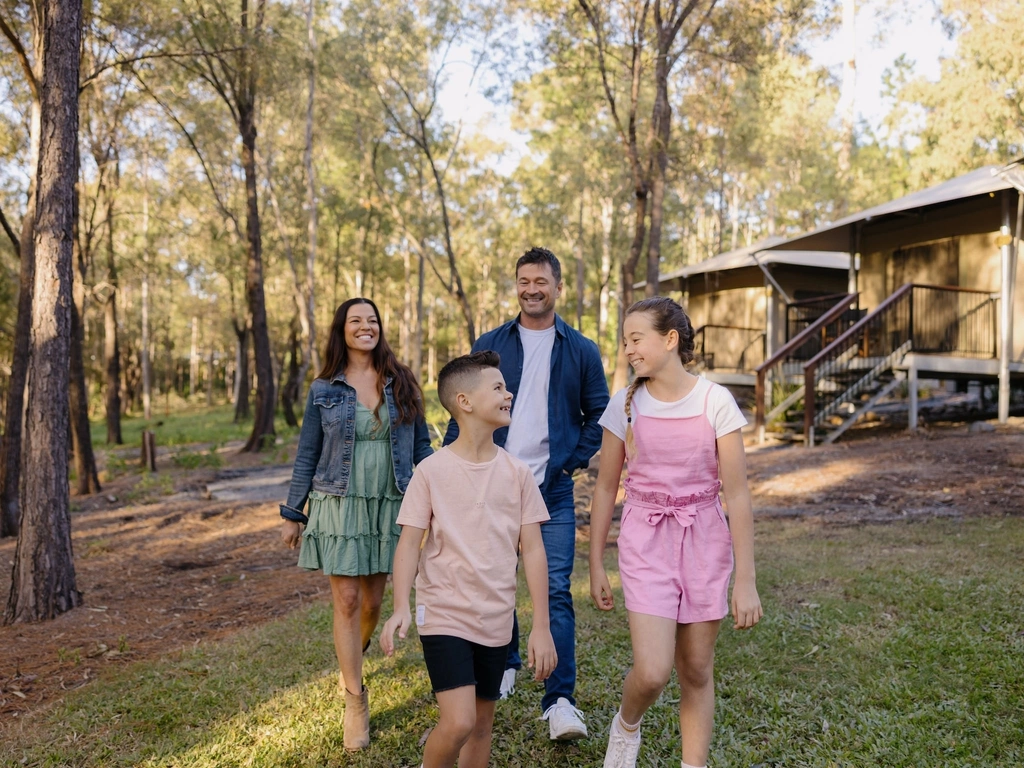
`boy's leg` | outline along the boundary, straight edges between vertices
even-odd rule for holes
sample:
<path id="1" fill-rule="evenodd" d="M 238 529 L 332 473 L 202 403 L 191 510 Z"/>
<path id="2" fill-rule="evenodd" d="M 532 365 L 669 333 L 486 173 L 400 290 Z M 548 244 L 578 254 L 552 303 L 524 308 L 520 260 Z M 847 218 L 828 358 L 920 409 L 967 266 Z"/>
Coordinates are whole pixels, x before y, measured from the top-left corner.
<path id="1" fill-rule="evenodd" d="M 476 719 L 471 736 L 459 752 L 458 763 L 459 768 L 486 768 L 489 764 L 492 740 L 492 733 L 496 702 L 476 697 Z"/>
<path id="2" fill-rule="evenodd" d="M 423 768 L 451 768 L 460 757 L 460 752 L 474 733 L 477 720 L 477 702 L 474 684 L 435 693 L 438 704 L 440 715 L 438 724 L 431 732 L 425 744 L 423 759 Z"/>
<path id="3" fill-rule="evenodd" d="M 714 721 L 714 682 L 713 677 L 715 644 L 721 621 L 711 621 L 678 626 L 676 640 L 675 663 L 680 685 L 680 722 L 683 762 L 693 766 L 704 766 L 707 762 Z"/>
<path id="4" fill-rule="evenodd" d="M 620 708 L 621 718 L 629 725 L 639 723 L 647 709 L 654 703 L 669 680 L 676 654 L 677 623 L 671 619 L 633 612 L 628 612 L 633 654 L 633 665 L 627 674 L 624 684 L 622 703 Z"/>

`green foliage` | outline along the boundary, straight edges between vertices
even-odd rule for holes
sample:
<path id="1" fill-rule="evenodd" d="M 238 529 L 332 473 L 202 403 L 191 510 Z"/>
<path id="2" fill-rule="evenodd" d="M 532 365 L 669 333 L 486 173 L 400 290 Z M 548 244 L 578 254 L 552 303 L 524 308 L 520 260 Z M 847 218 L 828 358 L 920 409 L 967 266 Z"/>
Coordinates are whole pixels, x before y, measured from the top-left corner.
<path id="1" fill-rule="evenodd" d="M 742 633 L 723 625 L 716 652 L 716 727 L 710 764 L 721 766 L 816 766 L 869 765 L 968 768 L 1010 768 L 1024 763 L 1024 732 L 1020 728 L 1024 641 L 1019 613 L 1019 564 L 1024 553 L 1024 519 L 993 518 L 846 528 L 779 522 L 758 523 L 758 576 L 766 616 L 756 629 Z M 365 680 L 370 692 L 372 744 L 367 752 L 346 755 L 341 742 L 342 702 L 338 692 L 329 607 L 321 604 L 243 633 L 227 642 L 198 645 L 154 663 L 133 664 L 70 696 L 17 742 L 0 745 L 0 759 L 29 766 L 352 766 L 418 766 L 421 737 L 437 717 L 417 640 L 411 636 L 389 661 L 375 646 L 366 659 Z M 579 681 L 577 695 L 592 737 L 572 744 L 553 745 L 537 716 L 542 687 L 521 675 L 515 696 L 498 707 L 492 763 L 495 767 L 599 765 L 632 649 L 618 591 L 616 612 L 603 615 L 590 605 L 585 559 L 580 559 L 573 587 L 577 610 Z M 669 765 L 679 760 L 678 687 L 674 679 L 646 716 L 639 765 Z M 520 615 L 529 625 L 528 600 L 521 588 Z M 607 561 L 614 588 L 618 582 L 612 552 Z M 61 663 L 81 662 L 65 651 Z"/>

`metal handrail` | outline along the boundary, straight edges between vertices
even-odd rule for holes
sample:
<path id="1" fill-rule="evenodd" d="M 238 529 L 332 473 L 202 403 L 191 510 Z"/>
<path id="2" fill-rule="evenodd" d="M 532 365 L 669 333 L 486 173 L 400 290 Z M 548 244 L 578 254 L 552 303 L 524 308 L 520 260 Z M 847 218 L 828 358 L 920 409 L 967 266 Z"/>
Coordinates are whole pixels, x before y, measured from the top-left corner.
<path id="1" fill-rule="evenodd" d="M 766 391 L 765 387 L 767 374 L 769 370 L 805 344 L 823 328 L 836 320 L 849 309 L 850 304 L 859 299 L 859 293 L 834 294 L 838 301 L 833 307 L 776 351 L 772 356 L 756 369 L 755 396 L 755 426 L 759 429 L 764 426 L 767 407 L 765 400 Z M 816 297 L 816 301 L 832 297 Z"/>

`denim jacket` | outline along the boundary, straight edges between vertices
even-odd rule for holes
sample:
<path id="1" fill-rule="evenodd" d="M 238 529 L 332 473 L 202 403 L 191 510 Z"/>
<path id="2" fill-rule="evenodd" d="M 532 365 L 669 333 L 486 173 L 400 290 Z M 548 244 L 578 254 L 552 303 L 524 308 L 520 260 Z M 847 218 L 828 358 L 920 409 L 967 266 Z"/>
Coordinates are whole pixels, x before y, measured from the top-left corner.
<path id="1" fill-rule="evenodd" d="M 558 479 L 570 476 L 577 468 L 585 468 L 602 443 L 602 428 L 598 422 L 610 399 L 600 354 L 596 344 L 571 327 L 555 315 L 556 336 L 552 352 L 548 402 L 549 461 L 541 490 L 546 493 Z M 493 349 L 501 358 L 500 369 L 505 379 L 507 389 L 515 395 L 519 389 L 523 371 L 524 353 L 518 326 L 518 317 L 480 336 L 472 348 L 473 353 Z M 443 442 L 448 446 L 458 435 L 458 427 L 452 418 Z M 495 431 L 494 442 L 503 448 L 509 431 L 506 427 Z M 517 402 L 513 398 L 512 408 L 513 414 Z"/>
<path id="2" fill-rule="evenodd" d="M 281 515 L 288 519 L 303 521 L 302 511 L 312 490 L 344 497 L 347 490 L 355 442 L 356 390 L 346 382 L 343 372 L 329 381 L 317 378 L 311 385 L 304 414 L 287 502 L 281 506 Z M 404 494 L 412 475 L 413 467 L 432 453 L 426 422 L 421 416 L 414 424 L 399 424 L 391 381 L 389 377 L 383 390 L 389 414 L 393 469 L 398 490 Z"/>

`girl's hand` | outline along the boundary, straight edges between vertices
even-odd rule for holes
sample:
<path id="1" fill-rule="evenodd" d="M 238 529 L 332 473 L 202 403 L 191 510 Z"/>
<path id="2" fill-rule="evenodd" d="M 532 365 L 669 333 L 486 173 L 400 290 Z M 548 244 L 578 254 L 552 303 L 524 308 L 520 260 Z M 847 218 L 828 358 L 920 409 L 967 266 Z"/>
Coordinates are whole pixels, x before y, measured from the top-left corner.
<path id="1" fill-rule="evenodd" d="M 557 655 L 550 631 L 535 630 L 531 631 L 528 641 L 528 654 L 527 667 L 534 670 L 534 681 L 540 681 L 546 680 L 554 670 L 557 665 Z"/>
<path id="2" fill-rule="evenodd" d="M 734 584 L 731 601 L 731 611 L 734 618 L 734 629 L 748 629 L 754 626 L 764 615 L 755 584 L 752 580 L 739 580 Z"/>
<path id="3" fill-rule="evenodd" d="M 283 520 L 280 530 L 282 540 L 289 549 L 294 549 L 299 546 L 301 539 L 301 526 L 299 522 L 288 520 Z"/>
<path id="4" fill-rule="evenodd" d="M 592 567 L 590 573 L 591 596 L 596 607 L 603 611 L 611 611 L 614 607 L 614 599 L 611 587 L 605 571 L 603 567 L 596 568 Z"/>
<path id="5" fill-rule="evenodd" d="M 411 613 L 409 608 L 396 610 L 392 616 L 387 621 L 382 629 L 380 637 L 380 643 L 383 650 L 388 657 L 392 656 L 395 648 L 394 638 L 394 634 L 397 629 L 399 639 L 404 640 L 411 625 Z"/>

